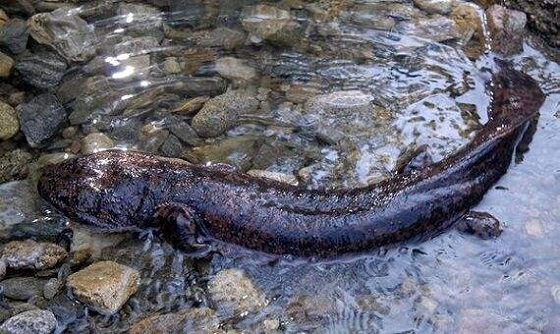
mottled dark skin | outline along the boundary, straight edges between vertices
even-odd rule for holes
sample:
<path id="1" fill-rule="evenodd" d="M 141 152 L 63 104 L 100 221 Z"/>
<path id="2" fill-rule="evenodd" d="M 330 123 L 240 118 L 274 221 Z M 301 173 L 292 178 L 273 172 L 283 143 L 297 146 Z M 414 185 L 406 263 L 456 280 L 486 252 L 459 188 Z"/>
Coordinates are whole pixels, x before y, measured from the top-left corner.
<path id="1" fill-rule="evenodd" d="M 167 159 L 144 153 L 121 151 L 106 151 L 65 161 L 45 168 L 38 185 L 40 195 L 70 218 L 89 226 L 108 231 L 121 231 L 159 225 L 171 239 L 186 245 L 194 241 L 196 236 L 203 235 L 270 253 L 321 257 L 369 250 L 380 246 L 411 239 L 431 237 L 439 233 L 479 202 L 485 193 L 508 169 L 518 138 L 543 103 L 544 97 L 537 84 L 528 76 L 511 69 L 509 65 L 500 62 L 501 71 L 493 77 L 493 99 L 488 122 L 468 145 L 447 158 L 417 171 L 398 175 L 365 188 L 331 191 L 310 190 L 244 174 L 223 166 L 201 166 L 174 159 Z"/>

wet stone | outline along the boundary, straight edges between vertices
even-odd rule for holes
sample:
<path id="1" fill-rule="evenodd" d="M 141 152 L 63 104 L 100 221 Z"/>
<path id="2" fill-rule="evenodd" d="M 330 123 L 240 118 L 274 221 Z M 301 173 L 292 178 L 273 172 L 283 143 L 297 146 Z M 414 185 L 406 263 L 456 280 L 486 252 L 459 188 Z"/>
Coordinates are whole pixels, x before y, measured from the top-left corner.
<path id="1" fill-rule="evenodd" d="M 149 5 L 129 3 L 119 3 L 117 10 L 117 16 L 119 19 L 119 27 L 124 28 L 127 35 L 136 36 L 144 36 L 148 35 L 160 38 L 164 35 L 161 29 L 162 25 L 162 18 L 163 16 L 160 10 Z"/>
<path id="2" fill-rule="evenodd" d="M 37 195 L 35 186 L 28 180 L 16 181 L 0 184 L 0 228 L 4 229 L 11 226 L 18 225 L 28 220 L 33 220 L 37 215 L 37 211 L 39 200 Z"/>
<path id="3" fill-rule="evenodd" d="M 67 285 L 70 289 L 76 298 L 93 309 L 103 314 L 114 314 L 125 304 L 129 297 L 137 291 L 139 283 L 139 275 L 138 271 L 129 267 L 110 261 L 101 261 L 93 264 L 80 271 L 73 274 L 68 277 Z"/>
<path id="4" fill-rule="evenodd" d="M 215 137 L 221 135 L 226 131 L 238 125 L 241 116 L 250 114 L 256 112 L 259 106 L 259 102 L 252 94 L 242 90 L 229 91 L 224 94 L 215 97 L 208 101 L 200 111 L 193 118 L 191 125 L 196 132 L 202 137 Z"/>
<path id="5" fill-rule="evenodd" d="M 26 301 L 32 298 L 42 295 L 43 289 L 45 282 L 41 280 L 34 277 L 12 277 L 4 280 L 0 282 L 0 287 L 2 290 L 5 297 L 15 300 L 19 300 Z"/>
<path id="6" fill-rule="evenodd" d="M 163 71 L 167 74 L 178 74 L 182 72 L 182 69 L 180 65 L 175 57 L 169 57 L 164 60 L 163 65 Z"/>
<path id="7" fill-rule="evenodd" d="M 159 150 L 163 156 L 172 157 L 174 157 L 179 156 L 183 149 L 183 147 L 179 139 L 175 136 L 170 134 L 165 140 L 161 146 Z"/>
<path id="8" fill-rule="evenodd" d="M 19 122 L 17 115 L 16 110 L 8 104 L 4 103 L 5 102 L 0 101 L 0 140 L 5 140 L 10 138 L 14 136 L 18 132 L 20 127 Z"/>
<path id="9" fill-rule="evenodd" d="M 81 150 L 82 154 L 89 154 L 109 149 L 114 147 L 114 141 L 106 135 L 102 133 L 91 133 L 82 139 L 81 144 Z"/>
<path id="10" fill-rule="evenodd" d="M 22 269 L 32 269 L 39 270 L 51 268 L 56 265 L 67 256 L 67 252 L 61 247 L 55 244 L 49 243 L 39 243 L 32 240 L 26 240 L 24 241 L 13 241 L 6 244 L 3 250 L 2 257 L 9 268 L 17 270 Z"/>
<path id="11" fill-rule="evenodd" d="M 52 136 L 56 134 L 66 119 L 66 114 L 64 109 L 53 94 L 48 93 L 37 96 L 29 102 L 18 106 L 17 110 L 21 124 L 21 129 L 26 137 L 27 141 L 31 147 L 35 147 L 39 146 Z"/>
<path id="12" fill-rule="evenodd" d="M 212 299 L 218 307 L 218 310 L 229 316 L 243 316 L 249 313 L 260 311 L 268 304 L 264 294 L 256 288 L 251 280 L 243 271 L 236 269 L 227 269 L 217 273 L 208 283 L 208 290 Z"/>
<path id="13" fill-rule="evenodd" d="M 87 60 L 95 54 L 95 50 L 96 38 L 94 32 L 94 27 L 79 17 L 76 13 L 64 8 L 61 8 L 48 13 L 40 13 L 33 16 L 28 20 L 29 32 L 37 42 L 51 46 L 62 56 L 69 61 L 79 62 Z"/>
<path id="14" fill-rule="evenodd" d="M 439 42 L 450 40 L 460 37 L 460 34 L 455 22 L 447 17 L 440 16 L 433 18 L 418 18 L 413 23 L 403 24 L 402 25 L 406 34 L 411 34 L 418 37 L 433 40 Z"/>
<path id="15" fill-rule="evenodd" d="M 460 36 L 461 34 L 461 43 L 464 45 L 467 56 L 473 59 L 478 57 L 483 54 L 485 46 L 485 39 L 483 25 L 481 20 L 482 14 L 479 8 L 469 3 L 458 3 L 453 9 L 451 13 L 450 18 L 456 22 Z"/>
<path id="16" fill-rule="evenodd" d="M 514 55 L 523 51 L 523 46 L 524 30 L 527 20 L 526 14 L 522 12 L 508 9 L 499 5 L 493 5 L 486 10 L 487 20 L 492 42 L 492 49 L 497 52 L 506 56 Z"/>
<path id="17" fill-rule="evenodd" d="M 56 87 L 59 83 L 66 70 L 67 66 L 66 62 L 54 52 L 44 51 L 36 53 L 30 53 L 19 58 L 15 67 L 20 73 L 25 81 L 38 88 L 45 89 Z"/>
<path id="18" fill-rule="evenodd" d="M 246 38 L 246 36 L 243 32 L 231 29 L 224 27 L 220 27 L 210 31 L 201 31 L 200 33 L 196 34 L 194 38 L 197 40 L 197 45 L 204 47 L 221 47 L 227 50 L 233 50 L 239 48 L 243 46 Z"/>
<path id="19" fill-rule="evenodd" d="M 191 97 L 206 96 L 216 96 L 221 94 L 225 92 L 227 87 L 227 82 L 222 78 L 217 77 L 209 78 L 196 77 L 194 78 L 190 78 L 184 82 L 180 84 L 177 90 L 182 93 L 186 95 Z"/>
<path id="20" fill-rule="evenodd" d="M 195 146 L 200 145 L 201 141 L 200 137 L 199 137 L 195 131 L 188 123 L 181 121 L 175 121 L 168 125 L 168 128 L 171 133 L 185 143 L 190 144 L 188 145 Z"/>
<path id="21" fill-rule="evenodd" d="M 219 328 L 220 322 L 214 311 L 208 308 L 191 308 L 173 313 L 151 316 L 141 320 L 133 325 L 128 334 L 164 333 L 194 332 L 203 334 L 220 333 Z"/>
<path id="22" fill-rule="evenodd" d="M 242 12 L 241 17 L 241 22 L 243 26 L 250 34 L 249 38 L 252 43 L 261 43 L 263 40 L 277 32 L 286 26 L 291 19 L 290 12 L 270 5 L 257 5 L 255 6 L 245 7 Z"/>
<path id="23" fill-rule="evenodd" d="M 10 74 L 15 62 L 12 58 L 5 54 L 1 52 L 0 53 L 0 78 L 5 78 L 9 77 Z"/>
<path id="24" fill-rule="evenodd" d="M 24 51 L 26 47 L 29 34 L 27 30 L 27 26 L 25 21 L 17 18 L 8 21 L 5 25 L 0 27 L 0 46 L 5 46 L 11 53 L 18 54 Z"/>
<path id="25" fill-rule="evenodd" d="M 39 334 L 48 334 L 53 332 L 57 326 L 57 320 L 52 312 L 47 310 L 30 310 L 18 314 L 5 321 L 0 327 L 0 331 L 12 334 L 26 334 L 30 333 Z"/>
<path id="26" fill-rule="evenodd" d="M 234 166 L 240 170 L 245 171 L 252 166 L 252 161 L 257 153 L 261 144 L 259 140 L 251 136 L 238 136 L 236 137 L 228 138 L 215 145 L 206 145 L 193 148 L 193 153 L 197 158 L 199 163 L 224 163 Z"/>
<path id="27" fill-rule="evenodd" d="M 6 264 L 4 260 L 0 258 L 0 279 L 1 281 L 4 277 L 6 273 L 7 268 Z"/>
<path id="28" fill-rule="evenodd" d="M 256 77 L 256 73 L 255 69 L 245 64 L 243 60 L 237 58 L 231 57 L 224 57 L 216 60 L 215 67 L 216 71 L 222 76 L 235 82 L 243 82 L 250 81 Z"/>
<path id="29" fill-rule="evenodd" d="M 449 0 L 414 0 L 414 5 L 418 8 L 423 10 L 429 14 L 436 14 L 445 15 L 449 14 L 452 8 L 453 1 Z"/>
<path id="30" fill-rule="evenodd" d="M 6 14 L 4 10 L 0 9 L 0 27 L 4 26 L 7 22 L 9 19 L 8 15 Z"/>
<path id="31" fill-rule="evenodd" d="M 49 300 L 53 299 L 56 294 L 60 291 L 63 285 L 63 283 L 57 278 L 51 278 L 45 283 L 43 293 L 44 297 L 48 300 Z"/>

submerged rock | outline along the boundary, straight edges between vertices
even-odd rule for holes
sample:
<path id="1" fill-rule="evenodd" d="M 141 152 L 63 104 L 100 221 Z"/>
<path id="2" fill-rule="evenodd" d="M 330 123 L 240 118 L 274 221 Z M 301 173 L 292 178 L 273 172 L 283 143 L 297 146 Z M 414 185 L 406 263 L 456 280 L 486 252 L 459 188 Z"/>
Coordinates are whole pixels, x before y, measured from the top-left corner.
<path id="1" fill-rule="evenodd" d="M 0 78 L 5 78 L 9 77 L 10 74 L 13 67 L 15 63 L 13 59 L 7 55 L 2 52 L 0 52 Z"/>
<path id="2" fill-rule="evenodd" d="M 4 103 L 5 102 L 0 101 L 0 140 L 5 140 L 10 138 L 14 136 L 18 132 L 20 127 L 18 118 L 15 109 L 8 104 Z"/>
<path id="3" fill-rule="evenodd" d="M 129 334 L 165 333 L 182 333 L 193 332 L 204 334 L 221 333 L 219 328 L 220 322 L 214 311 L 208 308 L 201 308 L 191 308 L 173 313 L 151 316 L 136 323 L 130 329 Z"/>
<path id="4" fill-rule="evenodd" d="M 51 46 L 62 56 L 69 61 L 81 62 L 90 59 L 95 53 L 96 37 L 94 33 L 94 27 L 78 16 L 78 12 L 64 8 L 61 8 L 48 13 L 40 13 L 33 16 L 28 20 L 29 32 L 37 42 Z"/>
<path id="5" fill-rule="evenodd" d="M 13 241 L 6 244 L 3 250 L 2 257 L 9 268 L 17 270 L 20 269 L 32 269 L 39 270 L 51 268 L 56 265 L 67 256 L 67 252 L 61 247 L 55 244 L 49 243 L 38 243 L 32 240 L 26 240 L 24 241 Z"/>
<path id="6" fill-rule="evenodd" d="M 48 51 L 43 51 L 36 53 L 31 53 L 19 58 L 16 65 L 16 68 L 22 76 L 25 81 L 38 88 L 46 89 L 56 87 L 59 83 L 66 70 L 67 66 L 66 62 L 59 56 L 56 53 Z"/>
<path id="7" fill-rule="evenodd" d="M 104 314 L 113 314 L 119 311 L 121 307 L 125 304 L 129 297 L 137 291 L 139 283 L 139 271 L 112 261 L 101 261 L 93 264 L 73 274 L 68 277 L 67 285 L 70 289 L 76 298 L 93 309 Z"/>
<path id="8" fill-rule="evenodd" d="M 243 26 L 250 34 L 249 38 L 252 43 L 260 43 L 268 37 L 271 36 L 286 26 L 291 19 L 290 12 L 273 6 L 263 4 L 244 8 L 241 14 L 241 22 Z"/>
<path id="9" fill-rule="evenodd" d="M 239 124 L 240 116 L 247 115 L 256 112 L 259 106 L 259 101 L 250 93 L 243 90 L 237 90 L 233 91 L 229 91 L 224 94 L 215 97 L 209 100 L 200 111 L 194 116 L 191 124 L 194 130 L 202 137 L 215 137 L 220 135 Z"/>
<path id="10" fill-rule="evenodd" d="M 263 309 L 268 303 L 263 292 L 256 288 L 252 281 L 243 271 L 236 269 L 227 269 L 217 273 L 208 283 L 208 290 L 212 299 L 216 304 L 219 310 L 223 313 L 229 316 L 242 316 L 252 312 L 257 312 Z"/>
<path id="11" fill-rule="evenodd" d="M 64 109 L 54 94 L 46 93 L 36 97 L 27 103 L 21 104 L 17 107 L 17 110 L 21 124 L 21 128 L 28 142 L 31 147 L 38 147 L 57 132 L 66 120 L 66 114 Z"/>
<path id="12" fill-rule="evenodd" d="M 3 280 L 0 284 L 0 289 L 2 289 L 3 295 L 8 298 L 15 300 L 27 301 L 32 298 L 42 295 L 44 284 L 46 282 L 35 277 L 13 277 Z"/>
<path id="13" fill-rule="evenodd" d="M 0 331 L 12 334 L 26 334 L 30 333 L 39 334 L 48 334 L 53 332 L 57 326 L 57 320 L 52 312 L 47 310 L 30 310 L 18 314 L 5 321 L 0 327 Z"/>
<path id="14" fill-rule="evenodd" d="M 82 154 L 89 154 L 104 150 L 106 150 L 114 147 L 114 141 L 106 135 L 102 133 L 91 133 L 82 139 L 81 146 L 81 150 Z"/>
<path id="15" fill-rule="evenodd" d="M 0 46 L 5 46 L 11 53 L 18 54 L 24 51 L 26 47 L 29 34 L 27 28 L 25 21 L 17 18 L 15 18 L 8 21 L 4 26 L 0 27 Z"/>

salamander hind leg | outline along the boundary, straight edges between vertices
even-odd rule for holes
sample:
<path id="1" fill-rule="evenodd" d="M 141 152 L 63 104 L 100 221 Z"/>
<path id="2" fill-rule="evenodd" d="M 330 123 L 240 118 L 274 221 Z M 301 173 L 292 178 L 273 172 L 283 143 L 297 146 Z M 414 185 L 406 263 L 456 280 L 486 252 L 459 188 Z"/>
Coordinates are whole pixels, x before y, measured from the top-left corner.
<path id="1" fill-rule="evenodd" d="M 154 222 L 160 233 L 166 240 L 188 253 L 207 253 L 209 245 L 199 242 L 200 230 L 198 226 L 200 219 L 196 214 L 193 209 L 186 205 L 179 203 L 166 203 L 159 206 L 154 218 Z"/>
<path id="2" fill-rule="evenodd" d="M 501 234 L 502 230 L 500 226 L 500 222 L 493 216 L 488 213 L 484 212 L 473 211 L 469 211 L 458 220 L 455 225 L 455 228 L 461 232 L 474 235 L 484 240 L 496 238 Z"/>

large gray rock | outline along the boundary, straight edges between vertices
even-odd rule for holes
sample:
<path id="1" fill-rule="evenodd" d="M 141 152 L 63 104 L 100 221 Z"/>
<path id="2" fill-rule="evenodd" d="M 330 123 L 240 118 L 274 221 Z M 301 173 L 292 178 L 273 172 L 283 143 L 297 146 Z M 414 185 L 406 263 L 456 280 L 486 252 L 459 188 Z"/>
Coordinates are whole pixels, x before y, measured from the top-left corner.
<path id="1" fill-rule="evenodd" d="M 93 309 L 104 314 L 114 314 L 125 304 L 129 297 L 137 291 L 139 283 L 139 272 L 132 268 L 110 261 L 101 261 L 93 264 L 73 274 L 68 277 L 67 285 L 70 289 L 76 298 Z"/>
<path id="2" fill-rule="evenodd" d="M 57 320 L 52 312 L 47 310 L 30 310 L 18 314 L 5 321 L 0 327 L 0 332 L 4 332 L 12 334 L 27 334 L 31 333 L 36 334 L 48 334 L 53 332 L 57 326 Z"/>
<path id="3" fill-rule="evenodd" d="M 38 147 L 57 132 L 63 124 L 67 117 L 64 109 L 54 94 L 46 93 L 36 97 L 27 103 L 20 104 L 17 108 L 18 115 L 21 125 L 21 129 L 26 137 L 27 141 L 31 147 Z"/>

